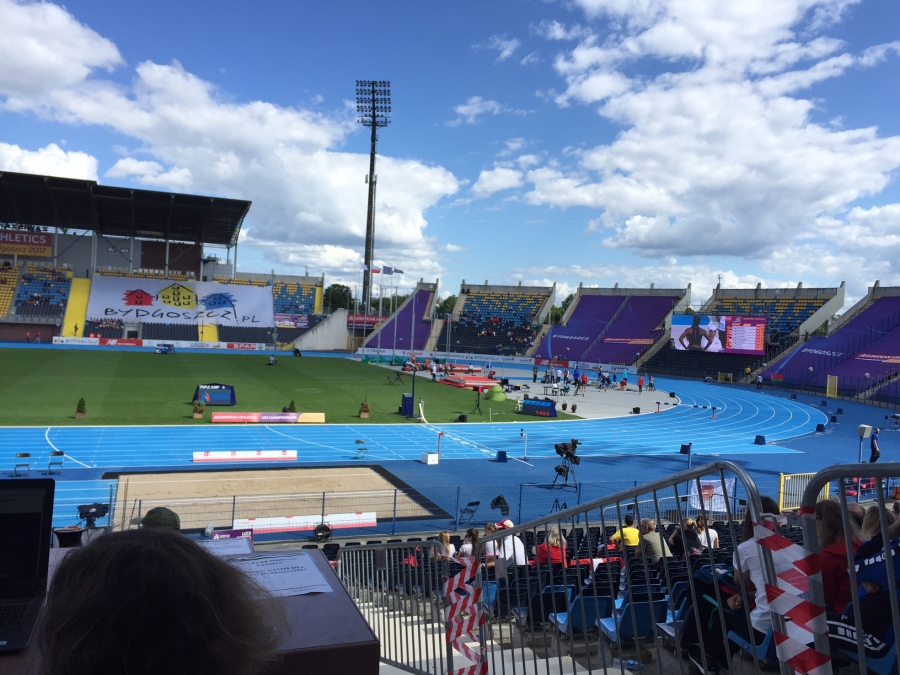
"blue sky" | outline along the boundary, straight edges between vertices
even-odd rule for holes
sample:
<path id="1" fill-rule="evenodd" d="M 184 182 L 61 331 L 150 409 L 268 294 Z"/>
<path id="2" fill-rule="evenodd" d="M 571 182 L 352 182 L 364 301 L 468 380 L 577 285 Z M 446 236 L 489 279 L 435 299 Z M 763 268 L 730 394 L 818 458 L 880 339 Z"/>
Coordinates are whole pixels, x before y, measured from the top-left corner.
<path id="1" fill-rule="evenodd" d="M 894 2 L 841 0 L 763 0 L 736 4 L 701 0 L 608 0 L 459 2 L 215 3 L 76 1 L 61 5 L 0 0 L 0 143 L 0 169 L 93 178 L 103 183 L 239 197 L 254 201 L 240 246 L 241 270 L 325 274 L 327 282 L 356 283 L 364 240 L 368 133 L 354 121 L 355 79 L 386 79 L 392 82 L 392 125 L 380 134 L 376 261 L 403 268 L 405 284 L 440 277 L 443 291 L 457 292 L 460 281 L 557 285 L 561 297 L 579 284 L 683 287 L 692 282 L 694 303 L 705 301 L 721 273 L 725 287 L 848 284 L 848 299 L 858 298 L 873 281 L 900 286 L 900 191 L 896 182 L 900 158 L 900 15 Z"/>

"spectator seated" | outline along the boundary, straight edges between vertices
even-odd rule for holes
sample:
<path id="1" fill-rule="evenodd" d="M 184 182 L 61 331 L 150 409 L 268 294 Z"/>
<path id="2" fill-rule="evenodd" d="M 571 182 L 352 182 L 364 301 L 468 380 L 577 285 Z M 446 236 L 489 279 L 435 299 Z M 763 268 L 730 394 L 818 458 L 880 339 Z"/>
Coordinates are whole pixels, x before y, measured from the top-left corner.
<path id="1" fill-rule="evenodd" d="M 449 329 L 451 352 L 503 355 L 524 355 L 533 345 L 539 328 L 535 326 L 536 316 L 547 296 L 540 293 L 478 291 L 464 292 L 465 301 L 457 321 L 444 325 L 437 343 L 440 349 L 447 345 Z"/>
<path id="2" fill-rule="evenodd" d="M 68 270 L 49 267 L 39 267 L 35 265 L 29 264 L 26 269 L 15 301 L 17 314 L 27 316 L 55 317 L 64 315 L 71 285 L 71 274 Z"/>
<path id="3" fill-rule="evenodd" d="M 106 338 L 122 338 L 123 321 L 120 319 L 95 319 L 86 319 L 81 336 L 90 336 Z"/>

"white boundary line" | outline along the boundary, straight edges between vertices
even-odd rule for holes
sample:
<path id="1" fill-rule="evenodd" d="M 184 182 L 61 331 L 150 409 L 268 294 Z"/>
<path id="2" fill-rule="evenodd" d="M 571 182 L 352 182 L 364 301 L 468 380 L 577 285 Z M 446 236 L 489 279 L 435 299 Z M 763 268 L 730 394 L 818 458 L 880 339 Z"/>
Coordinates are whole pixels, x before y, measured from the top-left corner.
<path id="1" fill-rule="evenodd" d="M 53 450 L 58 452 L 60 451 L 49 439 L 49 432 L 52 427 L 47 427 L 45 433 L 45 439 L 47 443 Z M 70 460 L 86 468 L 94 468 L 89 465 L 82 462 L 72 457 L 66 453 L 63 455 Z"/>

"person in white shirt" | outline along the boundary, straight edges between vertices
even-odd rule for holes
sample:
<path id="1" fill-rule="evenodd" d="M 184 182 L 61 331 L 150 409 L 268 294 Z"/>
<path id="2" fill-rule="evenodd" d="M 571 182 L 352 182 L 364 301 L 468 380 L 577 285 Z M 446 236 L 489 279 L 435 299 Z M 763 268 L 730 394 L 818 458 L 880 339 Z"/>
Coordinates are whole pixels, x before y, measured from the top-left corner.
<path id="1" fill-rule="evenodd" d="M 443 549 L 440 553 L 440 557 L 454 557 L 456 553 L 455 545 L 450 540 L 450 535 L 448 531 L 441 531 L 438 536 L 437 540 Z"/>
<path id="2" fill-rule="evenodd" d="M 708 519 L 702 514 L 696 518 L 696 529 L 700 540 L 705 548 L 711 548 L 715 549 L 719 548 L 719 536 L 717 532 L 709 526 Z"/>
<path id="3" fill-rule="evenodd" d="M 469 528 L 466 532 L 464 541 L 455 555 L 457 557 L 472 557 L 477 549 L 479 534 L 477 530 L 473 528 Z"/>
<path id="4" fill-rule="evenodd" d="M 735 579 L 746 589 L 747 596 L 755 598 L 755 606 L 750 612 L 750 627 L 746 623 L 742 593 L 736 593 L 728 598 L 727 604 L 731 611 L 725 611 L 724 616 L 726 626 L 725 631 L 733 631 L 757 645 L 761 643 L 772 626 L 771 614 L 768 607 L 764 576 L 761 563 L 758 545 L 754 537 L 753 525 L 748 511 L 745 517 L 742 534 L 743 542 L 737 546 L 734 556 Z M 708 658 L 712 657 L 719 665 L 720 670 L 727 666 L 725 648 L 731 649 L 734 655 L 738 646 L 721 634 L 721 621 L 715 616 L 710 622 L 711 630 L 703 636 Z M 773 499 L 763 496 L 761 500 L 764 513 L 778 515 L 781 511 Z"/>
<path id="5" fill-rule="evenodd" d="M 504 558 L 508 565 L 527 565 L 527 556 L 524 544 L 518 536 L 508 535 L 497 544 L 495 552 L 495 556 Z M 514 527 L 514 524 L 509 518 L 495 524 L 498 530 L 506 530 Z"/>

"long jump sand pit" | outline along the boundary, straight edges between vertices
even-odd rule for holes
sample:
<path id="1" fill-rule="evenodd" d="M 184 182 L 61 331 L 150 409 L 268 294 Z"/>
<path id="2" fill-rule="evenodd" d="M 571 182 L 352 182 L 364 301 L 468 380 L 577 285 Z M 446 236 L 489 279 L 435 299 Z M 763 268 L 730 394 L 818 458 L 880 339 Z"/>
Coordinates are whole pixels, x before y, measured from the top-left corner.
<path id="1" fill-rule="evenodd" d="M 393 519 L 396 492 L 397 519 L 424 519 L 449 515 L 441 509 L 379 467 L 340 467 L 146 473 L 119 474 L 116 502 L 116 527 L 124 529 L 134 527 L 148 510 L 156 506 L 166 506 L 180 515 L 183 529 L 205 528 L 211 521 L 217 528 L 232 527 L 233 519 L 319 515 L 324 512 L 329 514 L 367 512 L 375 512 L 377 520 Z"/>

